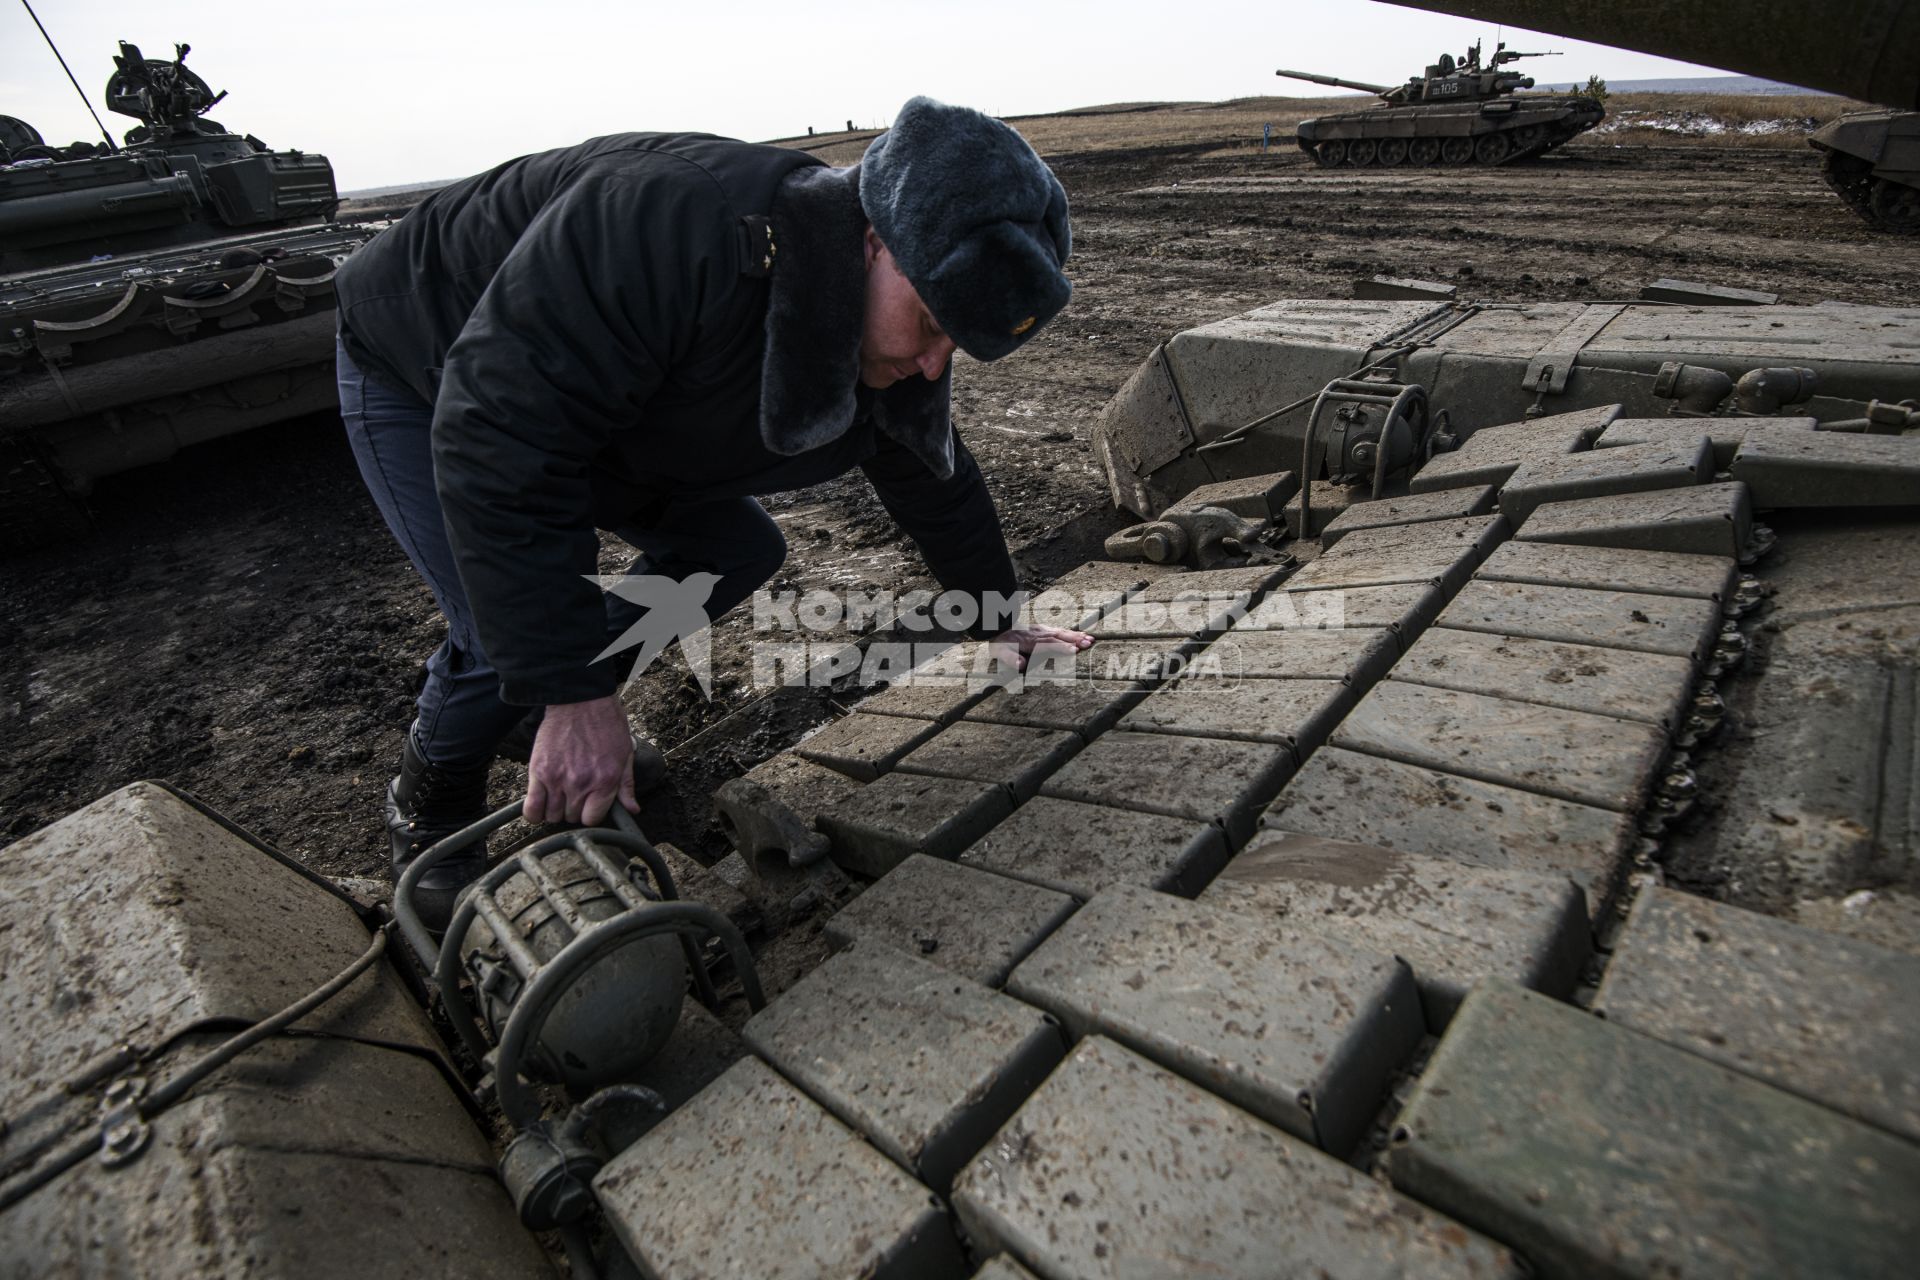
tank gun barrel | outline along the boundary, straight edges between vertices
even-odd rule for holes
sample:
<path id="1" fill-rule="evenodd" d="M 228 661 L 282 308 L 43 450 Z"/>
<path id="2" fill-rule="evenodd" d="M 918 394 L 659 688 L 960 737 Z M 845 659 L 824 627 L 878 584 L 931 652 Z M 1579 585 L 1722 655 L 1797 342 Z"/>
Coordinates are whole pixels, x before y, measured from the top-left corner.
<path id="1" fill-rule="evenodd" d="M 1282 69 L 1275 72 L 1276 76 L 1301 80 L 1324 85 L 1347 88 L 1378 94 L 1392 93 L 1391 87 L 1362 82 L 1308 72 Z"/>
<path id="2" fill-rule="evenodd" d="M 1682 6 L 1669 0 L 1615 0 L 1603 5 L 1571 0 L 1390 0 L 1396 4 L 1626 48 L 1837 93 L 1903 110 L 1920 109 L 1920 4 L 1912 0 L 1769 0 L 1758 6 L 1750 0 L 1695 0 Z M 1862 54 L 1863 32 L 1879 33 L 1868 56 Z"/>

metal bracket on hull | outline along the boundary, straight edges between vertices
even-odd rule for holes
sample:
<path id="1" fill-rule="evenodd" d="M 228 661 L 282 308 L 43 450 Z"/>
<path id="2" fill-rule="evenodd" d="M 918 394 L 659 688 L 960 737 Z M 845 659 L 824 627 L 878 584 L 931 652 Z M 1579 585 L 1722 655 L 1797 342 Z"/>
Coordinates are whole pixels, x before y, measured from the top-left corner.
<path id="1" fill-rule="evenodd" d="M 1564 392 L 1572 369 L 1582 349 L 1624 310 L 1624 304 L 1590 305 L 1576 318 L 1556 333 L 1530 361 L 1522 382 L 1523 389 L 1541 394 L 1560 394 Z"/>

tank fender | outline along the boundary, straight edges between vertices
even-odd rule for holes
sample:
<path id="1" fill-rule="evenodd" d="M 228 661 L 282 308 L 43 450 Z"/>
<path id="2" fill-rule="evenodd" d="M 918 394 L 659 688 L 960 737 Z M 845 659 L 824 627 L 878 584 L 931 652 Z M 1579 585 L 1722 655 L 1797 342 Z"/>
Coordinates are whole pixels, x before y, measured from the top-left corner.
<path id="1" fill-rule="evenodd" d="M 1809 135 L 1808 142 L 1817 149 L 1835 151 L 1877 164 L 1888 137 L 1887 122 L 1896 113 L 1884 112 L 1851 113 L 1828 123 Z"/>

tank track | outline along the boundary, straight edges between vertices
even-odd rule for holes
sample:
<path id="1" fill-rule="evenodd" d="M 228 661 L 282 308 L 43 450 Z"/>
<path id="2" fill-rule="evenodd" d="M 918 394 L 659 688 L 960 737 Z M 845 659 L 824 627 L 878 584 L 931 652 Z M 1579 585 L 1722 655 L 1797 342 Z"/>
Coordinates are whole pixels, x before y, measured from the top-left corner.
<path id="1" fill-rule="evenodd" d="M 1441 1232 L 1462 1252 L 1508 1246 L 1546 1274 L 1597 1275 L 1618 1245 L 1615 1187 L 1648 1198 L 1633 1274 L 1679 1273 L 1696 1256 L 1788 1249 L 1790 1232 L 1753 1244 L 1750 1209 L 1773 1193 L 1799 1134 L 1920 1172 L 1920 1159 L 1898 1134 L 1913 1123 L 1877 1104 L 1872 1063 L 1905 1060 L 1898 1036 L 1869 1032 L 1870 1049 L 1782 1050 L 1785 1006 L 1845 1027 L 1874 1025 L 1881 997 L 1849 997 L 1855 974 L 1920 962 L 1664 887 L 1667 832 L 1697 801 L 1693 762 L 1725 747 L 1726 697 L 1771 586 L 1736 568 L 1772 545 L 1762 528 L 1693 541 L 1670 505 L 1642 531 L 1664 549 L 1520 541 L 1471 487 L 1430 490 L 1414 523 L 1353 527 L 1297 573 L 1276 565 L 1170 573 L 1159 565 L 1095 563 L 1053 583 L 1054 611 L 1099 636 L 1074 697 L 968 687 L 958 673 L 993 679 L 979 656 L 939 660 L 747 776 L 789 806 L 790 830 L 828 834 L 832 862 L 873 881 L 824 926 L 843 954 L 816 968 L 748 1025 L 756 1057 L 706 1089 L 607 1167 L 601 1201 L 662 1275 L 689 1274 L 718 1235 L 753 1244 L 790 1228 L 773 1209 L 753 1223 L 650 1217 L 641 1179 L 709 1178 L 688 1201 L 716 1200 L 765 1153 L 761 1137 L 796 1114 L 841 1115 L 887 1151 L 902 1141 L 857 1100 L 867 1081 L 892 1079 L 901 1042 L 923 1050 L 970 997 L 1026 1027 L 1043 1008 L 1077 1041 L 1033 1067 L 1008 1048 L 993 1060 L 1009 1096 L 953 1157 L 921 1156 L 899 1193 L 904 1206 L 938 1184 L 980 1252 L 1007 1251 L 1039 1274 L 1112 1275 L 1180 1230 L 1193 1258 L 1244 1260 L 1267 1239 L 1305 1240 L 1303 1207 L 1281 1229 L 1258 1207 L 1281 1176 L 1314 1183 L 1289 1205 L 1337 1202 L 1357 1165 L 1373 1174 L 1381 1208 L 1312 1228 L 1327 1258 L 1391 1258 L 1399 1275 L 1525 1274 L 1489 1266 L 1428 1263 Z M 1284 671 L 1289 720 L 1259 694 L 1176 695 L 1205 665 L 1145 673 L 1133 658 L 1262 646 L 1211 610 L 1229 599 L 1240 617 L 1283 628 Z M 1798 1252 L 1800 1274 L 1881 1273 L 1906 1244 L 1890 1227 L 1849 1228 Z M 1240 1158 L 1203 1180 L 1192 1139 L 1255 1127 L 1227 1099 L 1297 1140 L 1285 1174 Z M 1240 1021 L 1253 1008 L 1278 1022 L 1286 1007 L 1290 1039 L 1338 1066 L 1351 1093 L 1267 1069 L 1269 1035 Z M 1323 927 L 1346 943 L 1403 958 L 1415 981 L 1368 987 L 1312 933 Z M 1470 976 L 1441 996 L 1431 944 L 1470 933 Z M 1297 624 L 1328 591 L 1348 594 L 1343 628 Z M 1183 589 L 1214 601 L 1187 625 L 1155 620 Z M 763 1081 L 792 1109 L 756 1122 L 741 1097 Z M 1620 789 L 1574 781 L 1604 758 L 1618 762 Z M 1342 1015 L 1298 1014 L 1309 988 L 1342 1001 Z M 1142 674 L 1137 684 L 1096 677 L 1100 653 Z M 821 1194 L 823 1210 L 864 1224 L 874 1210 Z M 1502 947 L 1542 968 L 1493 977 Z M 1474 1157 L 1438 1175 L 1435 1162 L 1455 1145 Z M 1729 1189 L 1726 1162 L 1767 1170 Z M 1886 1213 L 1896 1192 L 1852 1193 Z M 1620 1162 L 1624 1143 L 1660 1158 Z M 1618 494 L 1617 520 L 1644 495 Z M 721 1148 L 751 1153 L 696 1165 Z"/>
<path id="2" fill-rule="evenodd" d="M 1393 138 L 1327 139 L 1315 143 L 1301 138 L 1300 146 L 1321 168 L 1460 167 L 1470 165 L 1494 166 L 1535 159 L 1566 144 L 1585 130 L 1560 128 L 1534 123 L 1474 136 Z"/>
<path id="3" fill-rule="evenodd" d="M 1874 176 L 1870 162 L 1838 151 L 1826 151 L 1823 157 L 1822 174 L 1827 183 L 1854 212 L 1877 229 L 1895 234 L 1920 235 L 1920 189 Z"/>
<path id="4" fill-rule="evenodd" d="M 540 1154 L 552 1129 L 523 1129 L 500 1166 L 510 1188 L 576 1176 L 608 1222 L 608 1274 L 760 1274 L 759 1259 L 804 1257 L 806 1276 L 1275 1275 L 1275 1271 L 1469 1278 L 1544 1275 L 1899 1276 L 1920 1246 L 1904 1187 L 1920 1185 L 1914 1027 L 1889 1014 L 1920 981 L 1920 958 L 1665 886 L 1688 812 L 1765 815 L 1773 827 L 1848 830 L 1862 848 L 1920 846 L 1913 770 L 1920 706 L 1912 664 L 1882 666 L 1880 641 L 1771 647 L 1741 674 L 1748 643 L 1834 599 L 1787 539 L 1771 582 L 1739 571 L 1775 545 L 1763 528 L 1722 515 L 1753 502 L 1817 512 L 1834 490 L 1807 473 L 1762 466 L 1734 482 L 1618 490 L 1567 503 L 1559 481 L 1505 482 L 1497 513 L 1470 469 L 1520 467 L 1542 432 L 1588 435 L 1617 410 L 1528 421 L 1528 438 L 1479 431 L 1389 513 L 1353 505 L 1287 562 L 1193 571 L 1105 560 L 1055 579 L 1025 614 L 1099 635 L 1051 693 L 1030 667 L 1019 692 L 983 642 L 932 656 L 895 684 L 715 794 L 776 821 L 728 826 L 762 903 L 809 893 L 830 946 L 735 1034 L 712 1018 L 684 1020 L 656 1075 L 669 1116 L 630 1141 L 606 1124 L 608 1155 Z M 212 1088 L 147 1129 L 100 1129 L 100 1107 L 137 1092 L 161 1054 L 93 1053 L 87 1078 L 40 1053 L 30 1118 L 92 1141 L 30 1149 L 78 1152 L 8 1240 L 33 1274 L 71 1274 L 106 1209 L 141 1231 L 158 1276 L 202 1275 L 363 1219 L 366 1172 L 426 1171 L 376 1250 L 300 1259 L 303 1276 L 381 1280 L 435 1266 L 487 1280 L 535 1273 L 534 1250 L 473 1156 L 423 1161 L 421 1142 L 476 1149 L 418 1014 L 376 1039 L 363 1020 L 269 1043 L 244 1065 L 277 1102 L 247 1146 L 190 1140 L 253 1098 Z M 104 955 L 146 982 L 111 1022 L 41 1020 L 84 1048 L 125 1043 L 152 1007 L 204 1026 L 195 980 L 272 1007 L 365 942 L 356 913 L 251 852 L 238 830 L 140 782 L 21 842 L 0 914 L 41 986 L 0 985 L 4 1013 Z M 204 870 L 205 902 L 131 892 L 108 914 L 69 889 L 110 867 L 147 885 Z M 165 948 L 181 909 L 239 922 L 217 952 Z M 257 1214 L 231 1214 L 212 1157 L 250 1161 Z M 1848 606 L 1906 601 L 1904 565 L 1886 565 Z M 1877 483 L 1909 493 L 1918 460 L 1881 440 Z M 1863 438 L 1834 434 L 1817 453 L 1857 485 Z M 299 948 L 247 919 L 313 921 Z M 1265 477 L 1240 495 L 1282 518 Z M 776 1178 L 809 1197 L 738 1193 Z"/>

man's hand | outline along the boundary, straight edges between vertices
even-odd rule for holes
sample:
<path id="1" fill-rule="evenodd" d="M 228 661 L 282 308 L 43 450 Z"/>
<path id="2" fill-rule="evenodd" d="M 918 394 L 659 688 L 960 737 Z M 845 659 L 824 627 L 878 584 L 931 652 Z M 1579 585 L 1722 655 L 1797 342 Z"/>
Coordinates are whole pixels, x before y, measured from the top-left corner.
<path id="1" fill-rule="evenodd" d="M 1015 627 L 1001 633 L 988 642 L 989 650 L 995 660 L 1010 665 L 1017 671 L 1026 671 L 1027 657 L 1040 647 L 1070 652 L 1087 649 L 1095 643 L 1095 637 L 1075 630 L 1044 625 L 1027 627 Z"/>
<path id="2" fill-rule="evenodd" d="M 590 701 L 549 706 L 538 730 L 529 765 L 529 782 L 524 808 L 525 819 L 532 823 L 563 822 L 595 825 L 604 819 L 616 798 L 630 813 L 639 811 L 634 789 L 632 735 L 626 716 L 614 695 Z"/>

